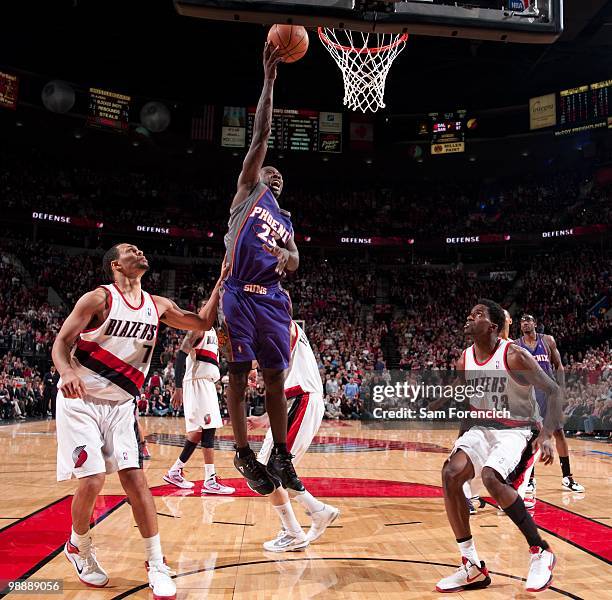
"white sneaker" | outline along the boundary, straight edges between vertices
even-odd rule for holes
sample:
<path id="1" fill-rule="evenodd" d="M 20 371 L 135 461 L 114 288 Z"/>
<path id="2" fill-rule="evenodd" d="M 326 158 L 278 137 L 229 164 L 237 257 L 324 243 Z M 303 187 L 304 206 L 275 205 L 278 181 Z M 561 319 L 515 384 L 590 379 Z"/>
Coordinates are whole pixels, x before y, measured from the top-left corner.
<path id="1" fill-rule="evenodd" d="M 64 553 L 66 557 L 73 565 L 81 582 L 92 587 L 103 587 L 108 583 L 109 579 L 107 574 L 97 561 L 95 553 L 95 548 L 89 543 L 87 547 L 80 550 L 68 540 L 64 547 Z"/>
<path id="2" fill-rule="evenodd" d="M 572 477 L 562 477 L 562 486 L 566 489 L 570 490 L 574 492 L 584 492 L 585 490 L 584 486 L 574 481 Z"/>
<path id="3" fill-rule="evenodd" d="M 215 477 L 217 476 L 213 476 L 205 481 L 202 486 L 202 493 L 214 494 L 227 495 L 235 493 L 235 488 L 223 484 Z"/>
<path id="4" fill-rule="evenodd" d="M 528 575 L 525 586 L 526 590 L 530 592 L 537 592 L 542 591 L 549 587 L 553 578 L 553 570 L 556 563 L 555 555 L 549 550 L 545 550 L 537 546 L 530 547 L 530 563 Z"/>
<path id="5" fill-rule="evenodd" d="M 462 564 L 455 573 L 439 581 L 435 589 L 439 592 L 445 593 L 456 592 L 464 590 L 480 589 L 489 586 L 491 582 L 485 563 L 481 561 L 480 567 L 469 561 L 466 557 L 462 557 Z"/>
<path id="6" fill-rule="evenodd" d="M 530 480 L 527 485 L 525 489 L 525 494 L 535 496 L 536 494 L 536 482 L 535 478 L 531 480 Z"/>
<path id="7" fill-rule="evenodd" d="M 309 545 L 309 541 L 304 534 L 295 534 L 281 529 L 275 539 L 264 543 L 263 546 L 266 551 L 279 552 L 300 551 Z"/>
<path id="8" fill-rule="evenodd" d="M 152 590 L 154 600 L 174 600 L 176 597 L 176 586 L 171 577 L 176 574 L 166 565 L 165 561 L 161 563 L 154 563 L 150 564 L 145 562 L 148 573 L 149 586 Z"/>
<path id="9" fill-rule="evenodd" d="M 524 504 L 526 509 L 528 510 L 532 510 L 535 508 L 536 502 L 536 498 L 534 497 L 527 497 L 527 495 L 524 499 Z"/>
<path id="10" fill-rule="evenodd" d="M 340 515 L 340 510 L 332 506 L 325 504 L 322 510 L 312 513 L 306 512 L 311 517 L 312 521 L 311 526 L 305 538 L 310 542 L 313 542 L 322 536 L 328 526 L 332 524 Z"/>
<path id="11" fill-rule="evenodd" d="M 193 482 L 189 481 L 183 477 L 183 468 L 176 470 L 170 470 L 163 476 L 163 480 L 182 489 L 188 489 L 193 488 L 195 484 Z"/>

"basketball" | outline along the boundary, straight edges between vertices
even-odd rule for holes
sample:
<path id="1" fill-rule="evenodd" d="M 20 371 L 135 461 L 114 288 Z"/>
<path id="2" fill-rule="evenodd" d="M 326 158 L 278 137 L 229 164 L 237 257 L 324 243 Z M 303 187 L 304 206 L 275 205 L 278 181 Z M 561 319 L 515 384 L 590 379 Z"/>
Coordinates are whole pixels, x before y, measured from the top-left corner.
<path id="1" fill-rule="evenodd" d="M 274 46 L 279 47 L 279 52 L 283 62 L 288 63 L 294 62 L 302 58 L 308 50 L 309 42 L 309 38 L 306 29 L 302 26 L 298 26 L 275 24 L 270 29 L 267 37 L 267 41 Z"/>

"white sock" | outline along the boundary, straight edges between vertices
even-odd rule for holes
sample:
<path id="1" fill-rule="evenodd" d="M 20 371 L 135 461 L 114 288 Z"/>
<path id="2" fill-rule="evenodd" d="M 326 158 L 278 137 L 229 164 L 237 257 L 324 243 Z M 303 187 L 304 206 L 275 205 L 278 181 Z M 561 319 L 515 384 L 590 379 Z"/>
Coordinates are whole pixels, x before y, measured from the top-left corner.
<path id="1" fill-rule="evenodd" d="M 469 560 L 474 564 L 480 567 L 480 562 L 475 546 L 473 538 L 471 538 L 463 542 L 457 543 L 462 557 L 465 557 Z"/>
<path id="2" fill-rule="evenodd" d="M 469 481 L 466 481 L 463 485 L 463 492 L 464 494 L 467 499 L 471 499 L 473 496 L 472 490 Z"/>
<path id="3" fill-rule="evenodd" d="M 81 552 L 90 545 L 91 538 L 89 529 L 85 534 L 79 534 L 75 532 L 74 528 L 72 528 L 70 539 L 70 543 L 78 548 Z"/>
<path id="4" fill-rule="evenodd" d="M 174 464 L 171 468 L 170 470 L 171 472 L 176 471 L 177 471 L 180 469 L 184 468 L 185 464 L 179 459 L 176 460 Z"/>
<path id="5" fill-rule="evenodd" d="M 296 518 L 290 502 L 287 502 L 286 504 L 278 506 L 274 506 L 274 508 L 277 512 L 282 523 L 284 529 L 289 532 L 295 534 L 303 534 L 302 528 Z"/>
<path id="6" fill-rule="evenodd" d="M 209 479 L 215 475 L 215 465 L 213 464 L 205 464 L 205 480 Z"/>
<path id="7" fill-rule="evenodd" d="M 163 563 L 163 553 L 162 551 L 159 533 L 154 536 L 147 538 L 143 538 L 145 549 L 146 559 L 149 564 L 156 563 Z"/>
<path id="8" fill-rule="evenodd" d="M 321 501 L 312 496 L 307 490 L 302 491 L 304 492 L 297 493 L 294 497 L 303 507 L 310 514 L 321 511 L 325 508 L 325 504 Z"/>

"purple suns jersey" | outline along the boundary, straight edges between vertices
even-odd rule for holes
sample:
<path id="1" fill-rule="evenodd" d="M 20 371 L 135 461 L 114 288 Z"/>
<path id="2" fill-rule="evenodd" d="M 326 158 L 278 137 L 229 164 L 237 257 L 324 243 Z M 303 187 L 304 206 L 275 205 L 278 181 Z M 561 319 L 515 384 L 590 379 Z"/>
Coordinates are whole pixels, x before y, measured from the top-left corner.
<path id="1" fill-rule="evenodd" d="M 533 349 L 528 345 L 523 336 L 520 337 L 517 341 L 518 345 L 530 352 L 543 370 L 552 378 L 554 378 L 553 368 L 551 363 L 548 349 L 544 341 L 542 334 L 536 334 L 536 345 Z"/>
<path id="2" fill-rule="evenodd" d="M 554 374 L 548 350 L 543 338 L 543 334 L 535 334 L 537 335 L 535 348 L 532 349 L 526 342 L 522 335 L 516 342 L 518 345 L 528 351 L 534 358 L 543 371 L 554 380 Z M 541 417 L 545 418 L 547 411 L 547 394 L 542 389 L 534 388 L 536 399 Z"/>
<path id="3" fill-rule="evenodd" d="M 245 201 L 231 209 L 225 242 L 228 259 L 231 265 L 229 276 L 246 283 L 264 286 L 270 286 L 278 283 L 281 277 L 275 271 L 278 261 L 273 255 L 264 250 L 265 245 L 272 247 L 276 245 L 284 247 L 293 234 L 290 213 L 280 208 L 276 199 L 270 189 L 260 181 Z"/>

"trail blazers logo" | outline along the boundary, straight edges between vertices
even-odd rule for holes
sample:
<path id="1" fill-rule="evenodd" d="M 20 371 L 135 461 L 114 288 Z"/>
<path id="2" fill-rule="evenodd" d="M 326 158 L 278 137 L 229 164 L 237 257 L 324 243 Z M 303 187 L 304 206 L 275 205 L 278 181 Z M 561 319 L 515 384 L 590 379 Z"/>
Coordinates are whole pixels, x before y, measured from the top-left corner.
<path id="1" fill-rule="evenodd" d="M 85 449 L 85 445 L 81 446 L 77 446 L 72 453 L 72 457 L 76 468 L 80 467 L 87 461 L 88 455 Z"/>
<path id="2" fill-rule="evenodd" d="M 206 425 L 209 425 L 211 422 L 211 415 L 208 413 L 207 413 L 204 418 L 204 421 Z"/>

